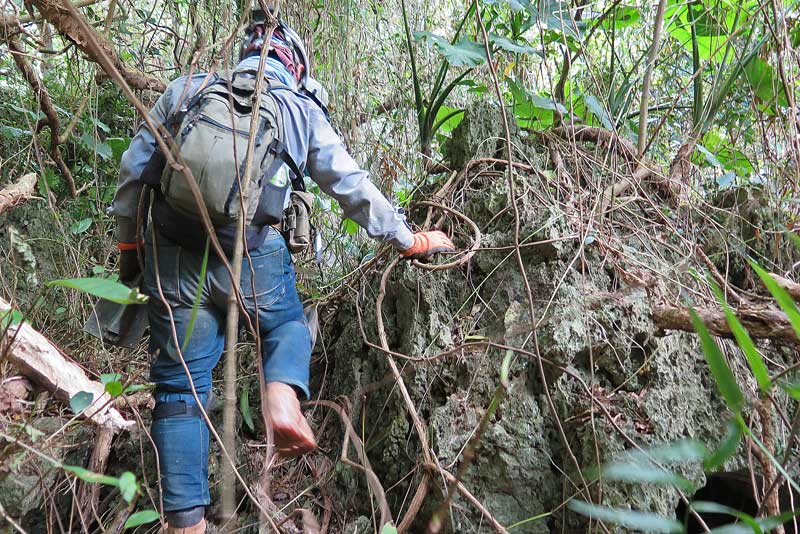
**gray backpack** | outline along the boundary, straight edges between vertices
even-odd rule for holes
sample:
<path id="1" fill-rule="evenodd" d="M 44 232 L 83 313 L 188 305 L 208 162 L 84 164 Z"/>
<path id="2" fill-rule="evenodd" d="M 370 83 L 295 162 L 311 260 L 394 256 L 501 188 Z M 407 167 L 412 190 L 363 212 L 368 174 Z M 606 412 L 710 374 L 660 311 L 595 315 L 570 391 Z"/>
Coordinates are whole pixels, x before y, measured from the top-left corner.
<path id="1" fill-rule="evenodd" d="M 241 212 L 240 184 L 244 177 L 246 155 L 252 119 L 258 121 L 251 175 L 250 196 L 245 211 L 246 223 L 250 224 L 258 208 L 262 190 L 262 181 L 277 158 L 288 159 L 283 146 L 284 132 L 280 108 L 272 93 L 275 83 L 267 81 L 263 87 L 257 117 L 252 110 L 256 78 L 256 73 L 249 71 L 225 71 L 217 74 L 217 79 L 201 90 L 170 118 L 170 128 L 173 133 L 178 152 L 192 172 L 209 215 L 215 226 L 234 224 Z M 197 218 L 200 211 L 184 172 L 177 171 L 166 165 L 160 180 L 161 190 L 167 203 L 178 212 Z"/>

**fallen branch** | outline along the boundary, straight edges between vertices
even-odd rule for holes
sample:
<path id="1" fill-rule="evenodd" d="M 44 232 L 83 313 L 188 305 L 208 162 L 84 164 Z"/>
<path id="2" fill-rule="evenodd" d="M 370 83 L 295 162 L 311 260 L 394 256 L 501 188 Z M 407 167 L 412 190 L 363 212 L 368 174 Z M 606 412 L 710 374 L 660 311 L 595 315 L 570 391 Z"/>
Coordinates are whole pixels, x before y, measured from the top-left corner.
<path id="1" fill-rule="evenodd" d="M 773 273 L 770 273 L 770 277 L 783 289 L 792 297 L 795 301 L 800 302 L 800 284 L 793 281 L 785 278 Z"/>
<path id="2" fill-rule="evenodd" d="M 86 392 L 93 395 L 92 404 L 82 412 L 81 416 L 102 427 L 117 430 L 129 428 L 136 423 L 126 420 L 113 406 L 113 401 L 101 383 L 90 380 L 78 365 L 64 357 L 56 346 L 26 322 L 16 326 L 11 326 L 0 339 L 0 355 L 4 355 L 23 374 L 40 386 L 51 392 L 59 399 L 68 403 L 77 393 Z M 10 311 L 11 307 L 6 301 L 0 298 L 0 313 Z"/>
<path id="3" fill-rule="evenodd" d="M 0 191 L 0 214 L 11 208 L 15 207 L 33 196 L 37 181 L 37 174 L 30 173 L 25 175 L 18 181 Z"/>
<path id="4" fill-rule="evenodd" d="M 148 75 L 136 69 L 127 66 L 121 61 L 110 41 L 104 36 L 90 29 L 91 35 L 86 35 L 86 28 L 91 28 L 85 20 L 77 20 L 78 17 L 84 18 L 76 12 L 74 17 L 69 8 L 74 6 L 67 0 L 31 0 L 31 3 L 37 7 L 42 17 L 52 24 L 57 31 L 75 43 L 92 61 L 100 63 L 100 57 L 98 51 L 108 57 L 125 80 L 131 87 L 142 90 L 151 90 L 163 93 L 167 87 L 162 80 Z"/>
<path id="5" fill-rule="evenodd" d="M 786 314 L 776 308 L 768 307 L 751 307 L 743 306 L 733 310 L 752 338 L 759 339 L 767 339 L 784 342 L 794 345 L 800 345 L 800 342 Z M 655 323 L 662 330 L 677 330 L 689 332 L 694 332 L 689 308 L 665 304 L 653 304 L 652 309 L 652 316 Z M 713 335 L 726 338 L 734 338 L 724 312 L 718 309 L 702 308 L 696 308 L 695 311 Z"/>

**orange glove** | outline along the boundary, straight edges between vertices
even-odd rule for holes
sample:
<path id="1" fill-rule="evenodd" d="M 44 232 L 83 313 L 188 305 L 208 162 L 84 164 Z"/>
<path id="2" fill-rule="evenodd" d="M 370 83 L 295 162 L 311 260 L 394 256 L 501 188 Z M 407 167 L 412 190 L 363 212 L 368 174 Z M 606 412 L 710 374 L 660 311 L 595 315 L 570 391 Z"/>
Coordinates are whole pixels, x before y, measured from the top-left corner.
<path id="1" fill-rule="evenodd" d="M 400 253 L 404 258 L 418 259 L 425 259 L 437 253 L 446 252 L 455 252 L 455 247 L 450 239 L 442 231 L 431 231 L 427 232 L 419 232 L 414 234 L 414 244 L 408 249 Z"/>

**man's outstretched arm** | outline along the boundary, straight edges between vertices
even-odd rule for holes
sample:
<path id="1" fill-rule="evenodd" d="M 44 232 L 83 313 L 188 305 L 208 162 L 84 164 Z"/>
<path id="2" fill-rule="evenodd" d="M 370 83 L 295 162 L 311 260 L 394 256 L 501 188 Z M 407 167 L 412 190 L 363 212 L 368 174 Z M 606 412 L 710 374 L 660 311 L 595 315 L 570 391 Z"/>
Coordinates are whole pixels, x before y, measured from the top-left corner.
<path id="1" fill-rule="evenodd" d="M 422 232 L 414 234 L 408 226 L 405 216 L 397 211 L 375 185 L 370 181 L 368 172 L 363 170 L 347 151 L 342 142 L 319 109 L 312 107 L 309 118 L 309 142 L 307 164 L 312 177 L 322 190 L 337 200 L 344 210 L 344 214 L 365 229 L 370 237 L 390 243 L 406 257 L 424 257 L 435 253 L 455 250 L 452 243 L 442 232 Z"/>

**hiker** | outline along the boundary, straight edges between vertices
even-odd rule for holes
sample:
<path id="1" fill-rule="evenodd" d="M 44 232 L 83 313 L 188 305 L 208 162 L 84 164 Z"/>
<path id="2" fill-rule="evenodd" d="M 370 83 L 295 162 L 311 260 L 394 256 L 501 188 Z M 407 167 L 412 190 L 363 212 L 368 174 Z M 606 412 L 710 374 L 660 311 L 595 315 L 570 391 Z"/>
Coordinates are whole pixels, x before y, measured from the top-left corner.
<path id="1" fill-rule="evenodd" d="M 342 206 L 345 215 L 359 224 L 371 237 L 391 244 L 402 256 L 420 258 L 455 249 L 442 231 L 412 233 L 401 211 L 395 210 L 350 155 L 327 121 L 327 92 L 312 78 L 302 41 L 290 27 L 280 22 L 272 37 L 265 72 L 265 85 L 259 117 L 275 117 L 260 124 L 253 177 L 257 205 L 240 215 L 247 217 L 246 241 L 248 252 L 243 261 L 240 287 L 247 313 L 260 330 L 263 372 L 267 383 L 267 406 L 263 407 L 273 428 L 278 454 L 297 456 L 316 449 L 315 437 L 301 410 L 299 399 L 308 399 L 311 337 L 296 288 L 292 258 L 280 229 L 293 188 L 301 187 L 305 173 Z M 207 238 L 195 204 L 183 202 L 186 177 L 164 163 L 152 132 L 142 124 L 122 158 L 118 188 L 109 213 L 117 217 L 120 280 L 132 283 L 140 274 L 137 235 L 144 235 L 145 266 L 141 291 L 148 295 L 151 363 L 150 377 L 156 388 L 151 432 L 159 455 L 165 516 L 170 533 L 205 533 L 205 509 L 210 503 L 207 473 L 209 431 L 194 398 L 193 389 L 204 406 L 210 397 L 212 372 L 223 352 L 226 311 L 232 285 L 229 273 L 213 250 L 206 256 Z M 219 147 L 235 146 L 241 163 L 249 135 L 241 141 L 236 137 L 249 131 L 250 114 L 239 128 L 229 128 L 230 119 L 213 120 L 213 108 L 241 96 L 239 90 L 253 85 L 265 37 L 265 13 L 255 9 L 235 70 L 210 79 L 202 73 L 172 81 L 149 114 L 154 123 L 170 128 L 197 181 L 220 243 L 231 259 L 237 218 L 229 216 L 239 208 L 238 188 L 226 186 L 231 174 L 218 162 L 228 161 L 231 168 L 235 157 Z M 138 229 L 140 198 L 146 185 L 154 186 L 149 223 L 143 234 Z M 227 202 L 217 203 L 219 191 L 224 185 Z M 252 105 L 252 92 L 237 104 Z M 191 161 L 205 161 L 204 166 L 192 165 Z"/>

